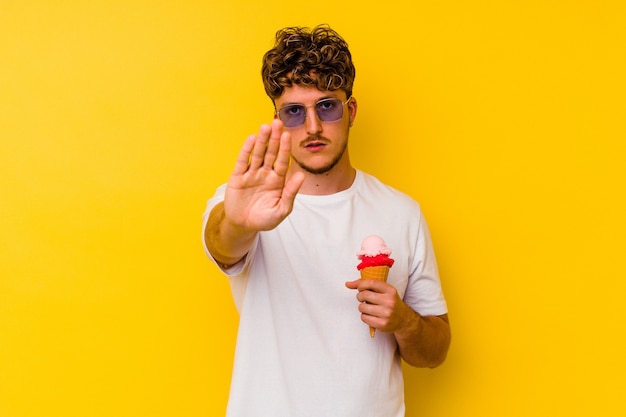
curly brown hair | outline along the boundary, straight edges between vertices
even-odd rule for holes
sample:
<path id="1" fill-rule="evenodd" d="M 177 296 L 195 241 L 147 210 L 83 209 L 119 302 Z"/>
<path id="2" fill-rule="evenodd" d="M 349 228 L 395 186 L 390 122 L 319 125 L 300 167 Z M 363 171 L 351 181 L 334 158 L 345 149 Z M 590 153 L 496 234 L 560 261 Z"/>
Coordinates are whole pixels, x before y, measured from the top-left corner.
<path id="1" fill-rule="evenodd" d="M 281 96 L 285 88 L 295 85 L 311 86 L 323 91 L 343 89 L 349 98 L 352 94 L 352 89 L 355 77 L 355 69 L 347 43 L 341 36 L 327 25 L 318 25 L 311 30 L 305 27 L 289 27 L 279 30 L 276 34 L 275 46 L 266 53 L 263 58 L 262 73 L 263 82 L 266 93 L 273 101 Z"/>

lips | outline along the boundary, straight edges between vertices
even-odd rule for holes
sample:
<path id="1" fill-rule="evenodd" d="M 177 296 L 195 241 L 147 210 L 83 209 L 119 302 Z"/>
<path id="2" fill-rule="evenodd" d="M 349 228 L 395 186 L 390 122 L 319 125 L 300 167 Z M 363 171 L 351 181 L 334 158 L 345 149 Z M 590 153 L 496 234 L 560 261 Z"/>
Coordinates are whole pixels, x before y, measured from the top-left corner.
<path id="1" fill-rule="evenodd" d="M 309 139 L 303 142 L 302 147 L 310 151 L 319 151 L 323 149 L 328 143 L 328 141 L 317 138 L 313 139 Z"/>
<path id="2" fill-rule="evenodd" d="M 325 144 L 319 142 L 315 142 L 306 145 L 305 148 L 311 151 L 318 151 L 322 149 L 325 145 Z"/>

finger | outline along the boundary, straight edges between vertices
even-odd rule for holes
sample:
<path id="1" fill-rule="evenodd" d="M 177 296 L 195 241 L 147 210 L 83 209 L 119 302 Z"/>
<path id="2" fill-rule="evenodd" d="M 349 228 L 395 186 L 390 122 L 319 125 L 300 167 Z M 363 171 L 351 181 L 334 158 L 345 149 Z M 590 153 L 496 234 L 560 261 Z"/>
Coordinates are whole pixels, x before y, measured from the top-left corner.
<path id="1" fill-rule="evenodd" d="M 235 165 L 234 174 L 239 175 L 243 174 L 247 171 L 249 167 L 250 155 L 254 146 L 256 135 L 250 135 L 246 140 L 243 145 L 238 155 L 237 160 Z"/>
<path id="2" fill-rule="evenodd" d="M 282 134 L 282 123 L 278 120 L 274 120 L 271 125 L 271 131 L 264 160 L 264 166 L 270 168 L 274 167 L 281 146 Z"/>
<path id="3" fill-rule="evenodd" d="M 263 124 L 260 128 L 255 140 L 254 146 L 252 150 L 249 166 L 250 166 L 250 169 L 258 169 L 263 163 L 265 156 L 267 148 L 267 143 L 269 139 L 271 132 L 271 128 L 268 124 Z"/>
<path id="4" fill-rule="evenodd" d="M 357 300 L 361 302 L 361 303 L 365 303 L 374 305 L 378 305 L 380 302 L 380 294 L 372 291 L 370 290 L 363 290 L 359 289 L 359 291 L 357 295 Z"/>
<path id="5" fill-rule="evenodd" d="M 296 172 L 287 180 L 283 189 L 282 198 L 288 204 L 290 209 L 293 207 L 293 203 L 298 192 L 304 181 L 304 174 L 300 172 Z"/>
<path id="6" fill-rule="evenodd" d="M 371 304 L 382 305 L 386 305 L 388 306 L 392 305 L 397 294 L 394 287 L 390 286 L 386 286 L 381 289 L 372 288 L 368 289 L 364 289 L 360 285 L 358 289 L 357 299 L 362 302 L 366 302 Z"/>
<path id="7" fill-rule="evenodd" d="M 274 167 L 277 174 L 281 175 L 285 175 L 289 167 L 291 155 L 291 136 L 289 132 L 286 131 L 281 134 L 280 140 L 280 146 L 279 150 Z"/>
<path id="8" fill-rule="evenodd" d="M 381 330 L 385 327 L 387 323 L 385 318 L 379 316 L 377 311 L 374 310 L 376 307 L 363 303 L 359 306 L 359 310 L 361 313 L 361 321 L 364 323 L 377 330 Z"/>
<path id="9" fill-rule="evenodd" d="M 386 325 L 386 321 L 382 318 L 378 317 L 374 315 L 365 314 L 361 314 L 361 321 L 364 323 L 369 325 L 369 326 L 374 328 L 374 329 L 383 331 Z"/>
<path id="10" fill-rule="evenodd" d="M 281 175 L 285 175 L 288 169 L 290 160 L 291 137 L 289 132 L 284 132 L 280 138 L 280 147 L 275 161 L 274 168 L 277 174 Z"/>
<path id="11" fill-rule="evenodd" d="M 358 308 L 359 312 L 365 315 L 373 317 L 380 317 L 381 312 L 381 308 L 377 305 L 363 302 L 365 303 L 363 303 L 359 304 Z"/>

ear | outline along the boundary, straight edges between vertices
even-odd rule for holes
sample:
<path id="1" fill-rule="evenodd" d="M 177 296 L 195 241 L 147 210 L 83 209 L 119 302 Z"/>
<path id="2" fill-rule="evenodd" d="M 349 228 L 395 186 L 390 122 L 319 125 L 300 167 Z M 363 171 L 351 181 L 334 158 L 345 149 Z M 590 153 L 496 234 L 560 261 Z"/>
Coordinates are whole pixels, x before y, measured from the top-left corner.
<path id="1" fill-rule="evenodd" d="M 356 117 L 357 113 L 358 106 L 356 98 L 353 96 L 350 101 L 351 102 L 347 103 L 349 115 L 349 122 L 350 126 L 352 126 Z"/>

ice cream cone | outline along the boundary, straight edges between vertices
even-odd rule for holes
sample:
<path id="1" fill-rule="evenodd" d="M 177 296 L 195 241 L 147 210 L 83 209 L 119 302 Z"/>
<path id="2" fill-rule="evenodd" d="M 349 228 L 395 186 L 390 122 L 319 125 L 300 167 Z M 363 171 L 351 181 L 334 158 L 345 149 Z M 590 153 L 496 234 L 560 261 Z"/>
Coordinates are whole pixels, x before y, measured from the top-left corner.
<path id="1" fill-rule="evenodd" d="M 356 267 L 360 271 L 361 279 L 366 280 L 371 279 L 386 283 L 389 269 L 394 263 L 393 259 L 388 256 L 391 254 L 391 249 L 386 246 L 385 242 L 380 236 L 374 235 L 369 235 L 361 242 L 361 249 L 357 254 L 357 258 L 361 261 Z M 375 333 L 375 329 L 370 326 L 370 337 L 374 339 Z"/>
<path id="2" fill-rule="evenodd" d="M 362 280 L 371 279 L 385 282 L 387 281 L 388 273 L 390 268 L 387 266 L 373 266 L 371 267 L 367 267 L 360 270 L 361 278 Z M 370 337 L 374 338 L 376 329 L 370 326 Z"/>

